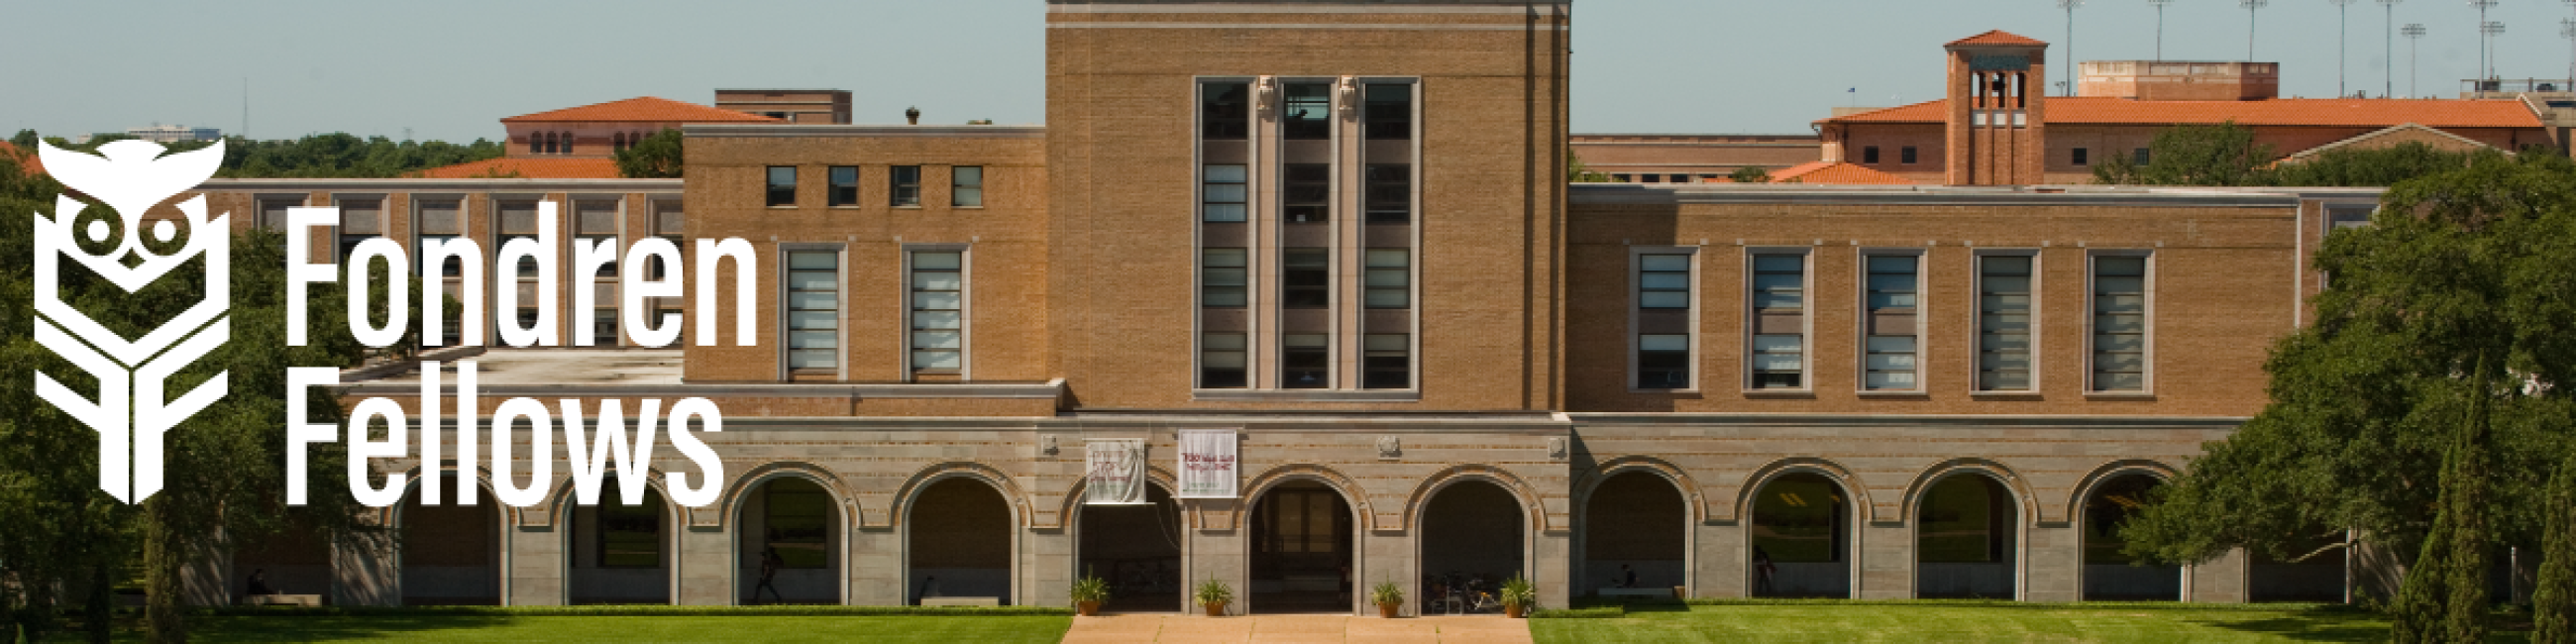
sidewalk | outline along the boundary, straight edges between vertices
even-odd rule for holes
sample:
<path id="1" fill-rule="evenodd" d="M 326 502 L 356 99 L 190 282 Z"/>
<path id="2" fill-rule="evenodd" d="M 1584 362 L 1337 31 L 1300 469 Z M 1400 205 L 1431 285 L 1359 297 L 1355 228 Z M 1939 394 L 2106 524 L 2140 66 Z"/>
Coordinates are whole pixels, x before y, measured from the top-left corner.
<path id="1" fill-rule="evenodd" d="M 1212 618 L 1184 615 L 1124 615 L 1096 617 L 1077 617 L 1063 641 L 1068 644 L 1148 642 L 1175 643 L 1369 643 L 1472 642 L 1479 644 L 1525 644 L 1532 641 L 1524 620 L 1495 617 L 1447 617 L 1388 619 L 1369 617 L 1325 616 L 1257 616 Z"/>

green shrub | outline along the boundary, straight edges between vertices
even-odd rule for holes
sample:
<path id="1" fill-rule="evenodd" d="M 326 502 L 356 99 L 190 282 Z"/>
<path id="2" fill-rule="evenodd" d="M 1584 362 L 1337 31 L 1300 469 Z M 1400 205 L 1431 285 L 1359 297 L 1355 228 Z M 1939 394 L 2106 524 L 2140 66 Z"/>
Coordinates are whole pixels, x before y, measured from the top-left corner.
<path id="1" fill-rule="evenodd" d="M 1582 608 L 1535 610 L 1528 615 L 1532 619 L 1607 619 L 1624 618 L 1625 610 L 1619 606 L 1598 606 Z"/>

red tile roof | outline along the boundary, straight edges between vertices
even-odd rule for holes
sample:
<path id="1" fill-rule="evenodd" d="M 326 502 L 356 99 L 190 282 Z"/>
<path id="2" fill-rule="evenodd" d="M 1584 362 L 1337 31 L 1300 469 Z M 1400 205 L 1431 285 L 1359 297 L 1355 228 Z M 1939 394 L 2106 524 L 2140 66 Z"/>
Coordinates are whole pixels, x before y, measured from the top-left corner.
<path id="1" fill-rule="evenodd" d="M 611 179 L 622 177 L 614 160 L 602 158 L 497 158 L 423 170 L 415 174 L 416 178 L 446 179 L 481 178 L 575 179 Z"/>
<path id="2" fill-rule="evenodd" d="M 1913 182 L 1894 175 L 1851 163 L 1819 161 L 1790 167 L 1771 173 L 1771 183 L 1823 184 L 1828 185 L 1909 185 Z"/>
<path id="3" fill-rule="evenodd" d="M 1984 33 L 1950 42 L 1947 46 L 1974 45 L 2023 45 L 2046 46 L 2046 42 L 2041 41 L 1999 30 L 1993 30 Z"/>
<path id="4" fill-rule="evenodd" d="M 718 122 L 781 122 L 777 119 L 692 103 L 652 97 L 639 97 L 629 99 L 504 118 L 502 123 L 541 122 L 659 122 L 682 123 Z"/>
<path id="5" fill-rule="evenodd" d="M 2094 97 L 2055 97 L 2047 99 L 2046 124 L 2122 125 L 2214 124 L 2229 121 L 2248 126 L 2317 126 L 2386 128 L 2411 123 L 2437 128 L 2542 128 L 2542 123 L 2529 107 L 2516 100 L 2296 99 L 2274 99 L 2247 101 L 2146 101 L 2124 98 Z M 1818 123 L 1943 123 L 1945 100 L 1928 102 L 1824 119 Z"/>

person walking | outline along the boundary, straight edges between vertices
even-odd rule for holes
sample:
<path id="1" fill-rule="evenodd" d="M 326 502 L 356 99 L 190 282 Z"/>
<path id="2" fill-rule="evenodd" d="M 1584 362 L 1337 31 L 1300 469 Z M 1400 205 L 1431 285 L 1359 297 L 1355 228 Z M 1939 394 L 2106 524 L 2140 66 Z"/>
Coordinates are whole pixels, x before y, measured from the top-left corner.
<path id="1" fill-rule="evenodd" d="M 1628 564 L 1621 564 L 1621 577 L 1620 588 L 1638 588 L 1637 572 Z"/>
<path id="2" fill-rule="evenodd" d="M 1756 596 L 1766 596 L 1777 594 L 1774 580 L 1776 573 L 1776 567 L 1767 551 L 1758 546 L 1754 550 L 1753 563 L 1755 567 L 1757 579 Z"/>
<path id="3" fill-rule="evenodd" d="M 775 587 L 774 582 L 777 572 L 784 562 L 774 547 L 767 547 L 762 551 L 759 578 L 752 601 L 758 603 L 761 591 L 766 591 L 773 599 L 773 603 L 784 603 L 783 597 Z"/>

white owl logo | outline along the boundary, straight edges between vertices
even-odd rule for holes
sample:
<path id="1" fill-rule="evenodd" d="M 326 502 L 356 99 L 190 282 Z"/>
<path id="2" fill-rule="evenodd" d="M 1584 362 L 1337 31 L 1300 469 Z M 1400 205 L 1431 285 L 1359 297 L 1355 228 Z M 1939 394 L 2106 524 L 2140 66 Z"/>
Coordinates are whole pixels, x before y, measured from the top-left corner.
<path id="1" fill-rule="evenodd" d="M 34 214 L 36 341 L 97 378 L 100 384 L 95 403 L 40 372 L 36 384 L 38 396 L 100 433 L 100 486 L 120 501 L 137 504 L 163 488 L 163 437 L 167 431 L 222 397 L 228 390 L 228 373 L 220 373 L 172 401 L 164 390 L 168 378 L 229 340 L 229 215 L 208 218 L 202 194 L 177 205 L 190 227 L 186 245 L 169 255 L 154 255 L 143 243 L 146 210 L 211 178 L 223 157 L 223 144 L 162 157 L 163 145 L 139 140 L 120 140 L 101 145 L 98 157 L 41 144 L 39 154 L 46 170 L 63 184 L 102 201 L 115 211 L 122 226 L 122 243 L 100 256 L 80 250 L 73 229 L 85 204 L 61 195 L 52 220 Z M 120 336 L 59 299 L 60 257 L 68 256 L 127 293 L 137 292 L 199 253 L 205 257 L 205 299 L 137 340 Z M 155 244 L 171 242 L 178 233 L 172 222 L 162 219 L 149 228 Z M 112 235 L 107 221 L 94 221 L 81 232 L 92 243 L 104 243 Z"/>

